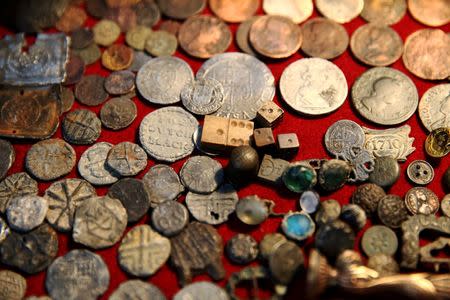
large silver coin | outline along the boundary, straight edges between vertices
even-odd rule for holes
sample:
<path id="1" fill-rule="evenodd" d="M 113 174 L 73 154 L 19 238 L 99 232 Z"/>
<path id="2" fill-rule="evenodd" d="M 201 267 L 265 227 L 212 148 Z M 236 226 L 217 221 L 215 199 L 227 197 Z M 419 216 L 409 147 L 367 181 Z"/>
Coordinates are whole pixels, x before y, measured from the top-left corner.
<path id="1" fill-rule="evenodd" d="M 185 300 L 189 299 L 202 300 L 212 300 L 210 299 L 219 300 L 227 300 L 229 299 L 228 295 L 224 289 L 213 283 L 204 281 L 192 283 L 188 285 L 183 288 L 174 296 L 173 300 Z"/>
<path id="2" fill-rule="evenodd" d="M 348 87 L 346 79 L 341 69 L 334 64 L 322 58 L 305 58 L 297 61 L 291 64 L 284 70 L 280 80 L 280 90 L 283 98 L 289 106 L 298 112 L 308 115 L 323 115 L 334 111 L 340 107 L 344 102 L 348 93 Z"/>
<path id="3" fill-rule="evenodd" d="M 383 125 L 393 125 L 401 123 L 409 119 L 415 113 L 418 103 L 418 92 L 412 80 L 401 72 L 392 68 L 380 67 L 370 69 L 362 74 L 355 82 L 352 88 L 352 96 L 353 104 L 356 109 L 364 118 L 375 123 Z"/>
<path id="4" fill-rule="evenodd" d="M 104 142 L 100 142 L 95 144 L 87 149 L 82 155 L 78 163 L 78 170 L 81 176 L 90 183 L 94 185 L 107 185 L 117 182 L 120 175 L 112 170 L 106 163 L 107 158 L 109 152 L 113 146 L 112 144 Z"/>
<path id="5" fill-rule="evenodd" d="M 167 56 L 168 57 L 160 57 L 149 60 L 146 64 L 141 67 L 137 74 L 136 81 L 136 85 L 139 92 L 143 97 L 151 103 L 165 105 L 176 103 L 180 101 L 180 93 L 184 86 L 192 82 L 194 78 L 192 70 L 188 64 L 179 58 Z"/>
<path id="6" fill-rule="evenodd" d="M 269 68 L 263 63 L 256 58 L 250 55 L 242 53 L 224 53 L 215 56 L 206 61 L 198 71 L 196 77 L 199 80 L 203 78 L 211 78 L 216 80 L 222 84 L 224 95 L 224 104 L 214 115 L 230 118 L 243 119 L 252 119 L 256 117 L 256 112 L 264 103 L 273 99 L 275 92 L 274 78 Z"/>
<path id="7" fill-rule="evenodd" d="M 190 113 L 179 107 L 172 106 L 158 109 L 152 112 L 145 117 L 140 124 L 139 133 L 140 143 L 150 156 L 158 160 L 170 162 L 174 162 L 187 156 L 193 152 L 194 148 L 194 144 L 192 140 L 192 136 L 199 124 L 197 120 Z"/>
<path id="8" fill-rule="evenodd" d="M 189 190 L 196 193 L 207 194 L 211 193 L 217 189 L 219 185 L 221 185 L 224 179 L 224 170 L 219 162 L 207 156 L 193 156 L 187 160 L 180 171 L 180 177 L 184 186 Z"/>
<path id="9" fill-rule="evenodd" d="M 450 84 L 441 84 L 432 87 L 425 92 L 420 101 L 418 110 L 419 114 L 422 124 L 426 127 L 428 131 L 443 127 L 450 127 Z"/>

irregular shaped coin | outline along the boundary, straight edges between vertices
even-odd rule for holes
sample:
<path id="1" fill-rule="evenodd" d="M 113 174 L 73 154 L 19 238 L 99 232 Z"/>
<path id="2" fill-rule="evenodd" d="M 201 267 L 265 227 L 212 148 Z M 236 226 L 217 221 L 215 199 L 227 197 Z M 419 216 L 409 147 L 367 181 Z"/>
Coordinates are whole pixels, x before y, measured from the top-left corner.
<path id="1" fill-rule="evenodd" d="M 37 182 L 33 179 L 25 172 L 21 172 L 10 175 L 0 182 L 0 212 L 4 214 L 9 203 L 13 198 L 28 195 L 38 195 L 38 187 Z"/>
<path id="2" fill-rule="evenodd" d="M 109 298 L 111 300 L 123 300 L 142 299 L 163 300 L 167 299 L 158 287 L 150 283 L 139 280 L 133 279 L 135 280 L 129 280 L 122 283 L 119 286 L 111 295 Z"/>
<path id="3" fill-rule="evenodd" d="M 263 0 L 263 9 L 266 14 L 271 15 L 277 15 L 284 16 L 290 18 L 293 22 L 297 24 L 301 23 L 307 19 L 312 15 L 313 11 L 313 0 Z"/>
<path id="4" fill-rule="evenodd" d="M 0 299 L 11 300 L 22 300 L 25 296 L 27 285 L 26 279 L 21 275 L 11 271 L 7 270 L 2 270 L 0 273 Z"/>
<path id="5" fill-rule="evenodd" d="M 362 12 L 364 5 L 364 0 L 316 0 L 315 3 L 317 8 L 322 15 L 339 23 L 347 23 L 355 18 Z"/>
<path id="6" fill-rule="evenodd" d="M 422 123 L 429 132 L 437 128 L 446 127 L 450 128 L 450 118 L 448 117 L 450 114 L 450 84 L 439 84 L 441 85 L 436 85 L 427 90 L 423 95 L 419 103 L 418 112 L 419 110 L 419 116 Z"/>
<path id="7" fill-rule="evenodd" d="M 129 142 L 121 142 L 111 148 L 109 152 L 107 157 L 106 164 L 113 170 L 117 173 L 123 176 L 132 176 L 136 175 L 141 171 L 147 166 L 147 155 L 141 147 L 136 144 Z"/>
<path id="8" fill-rule="evenodd" d="M 136 222 L 146 214 L 150 206 L 149 194 L 145 185 L 141 180 L 133 178 L 125 178 L 120 180 L 111 186 L 108 191 L 108 196 L 119 200 L 127 211 L 128 222 Z"/>
<path id="9" fill-rule="evenodd" d="M 207 78 L 205 79 L 199 79 L 192 83 L 188 83 L 181 91 L 181 98 L 182 102 L 186 109 L 195 114 L 200 115 L 204 115 L 211 114 L 215 112 L 223 106 L 224 100 L 224 93 L 222 85 L 217 81 L 211 78 Z"/>
<path id="10" fill-rule="evenodd" d="M 159 204 L 168 201 L 176 199 L 180 193 L 184 191 L 184 187 L 181 183 L 178 174 L 169 166 L 161 164 L 158 164 L 151 167 L 148 172 L 144 175 L 143 180 L 144 184 L 145 184 L 150 195 L 151 207 L 155 207 Z"/>
<path id="11" fill-rule="evenodd" d="M 361 17 L 370 22 L 385 25 L 392 25 L 399 22 L 404 16 L 406 12 L 407 6 L 406 0 L 378 1 L 380 0 L 364 0 L 364 7 L 361 13 Z"/>
<path id="12" fill-rule="evenodd" d="M 195 156 L 188 159 L 180 170 L 180 176 L 182 184 L 189 190 L 196 193 L 207 194 L 211 193 L 217 189 L 222 183 L 224 179 L 224 171 L 221 164 L 217 161 L 207 156 Z"/>
<path id="13" fill-rule="evenodd" d="M 97 185 L 106 185 L 111 184 L 117 181 L 120 176 L 117 172 L 113 171 L 106 163 L 106 160 L 109 152 L 113 146 L 112 144 L 104 142 L 100 142 L 95 144 L 87 149 L 82 155 L 79 161 L 78 166 L 78 170 L 81 176 L 86 180 L 92 184 Z"/>
<path id="14" fill-rule="evenodd" d="M 188 211 L 185 206 L 180 203 L 176 201 L 165 201 L 154 208 L 151 215 L 151 221 L 154 229 L 160 233 L 165 236 L 173 236 L 179 233 L 187 224 L 189 220 L 189 215 Z"/>
<path id="15" fill-rule="evenodd" d="M 205 300 L 212 299 L 219 300 L 225 300 L 229 299 L 227 292 L 222 288 L 215 284 L 211 282 L 203 281 L 192 283 L 184 287 L 175 294 L 173 300 L 181 300 L 188 299 Z"/>
<path id="16" fill-rule="evenodd" d="M 33 195 L 28 195 L 24 196 L 17 197 L 11 200 L 7 208 L 6 214 L 10 227 L 14 230 L 22 232 L 27 232 L 33 229 L 42 224 L 44 220 L 48 210 L 48 203 L 45 198 Z"/>
<path id="17" fill-rule="evenodd" d="M 84 109 L 78 109 L 68 113 L 65 117 L 62 123 L 62 130 L 64 139 L 72 144 L 91 144 L 95 142 L 100 136 L 101 132 L 101 122 L 94 112 Z"/>
<path id="18" fill-rule="evenodd" d="M 3 179 L 13 164 L 15 160 L 15 153 L 14 148 L 11 143 L 5 140 L 1 139 L 0 140 L 0 179 Z"/>

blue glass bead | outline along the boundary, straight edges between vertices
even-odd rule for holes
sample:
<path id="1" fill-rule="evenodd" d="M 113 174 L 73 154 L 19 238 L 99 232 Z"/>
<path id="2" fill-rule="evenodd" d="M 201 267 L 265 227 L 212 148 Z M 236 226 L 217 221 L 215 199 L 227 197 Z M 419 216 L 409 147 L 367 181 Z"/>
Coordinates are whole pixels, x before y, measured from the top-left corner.
<path id="1" fill-rule="evenodd" d="M 293 239 L 300 241 L 304 240 L 313 235 L 315 228 L 315 223 L 307 213 L 303 212 L 290 212 L 283 218 L 282 225 L 282 229 L 286 236 Z"/>

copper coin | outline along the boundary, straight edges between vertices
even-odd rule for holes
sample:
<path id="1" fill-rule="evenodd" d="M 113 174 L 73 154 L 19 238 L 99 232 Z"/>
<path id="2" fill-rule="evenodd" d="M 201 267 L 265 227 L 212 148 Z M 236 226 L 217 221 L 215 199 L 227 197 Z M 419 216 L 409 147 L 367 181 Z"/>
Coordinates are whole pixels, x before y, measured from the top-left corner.
<path id="1" fill-rule="evenodd" d="M 314 6 L 312 0 L 263 0 L 263 9 L 266 14 L 271 15 L 277 15 L 284 16 L 290 18 L 293 22 L 297 24 L 301 23 L 307 19 L 312 15 Z"/>
<path id="2" fill-rule="evenodd" d="M 341 25 L 329 19 L 323 18 L 313 18 L 304 23 L 302 27 L 303 40 L 301 48 L 304 53 L 312 57 L 317 57 L 325 59 L 332 59 L 341 55 L 347 49 L 349 42 L 349 37 L 345 28 Z"/>
<path id="3" fill-rule="evenodd" d="M 68 6 L 61 17 L 56 23 L 55 26 L 57 30 L 68 33 L 73 31 L 81 27 L 85 23 L 87 19 L 87 15 L 85 11 L 81 8 L 76 6 Z"/>
<path id="4" fill-rule="evenodd" d="M 140 2 L 142 0 L 105 0 L 106 4 L 110 7 L 113 8 L 122 7 L 126 7 L 134 5 Z"/>
<path id="5" fill-rule="evenodd" d="M 198 14 L 205 8 L 206 4 L 206 0 L 157 0 L 158 5 L 162 13 L 167 16 L 171 18 L 178 19 L 186 19 L 191 16 Z"/>
<path id="6" fill-rule="evenodd" d="M 231 44 L 232 36 L 230 29 L 224 22 L 217 18 L 205 15 L 201 15 L 197 16 L 194 16 L 185 21 L 180 28 L 179 35 L 179 42 L 181 47 L 189 54 L 195 57 L 202 58 L 209 58 L 216 54 L 225 52 L 230 45 Z"/>
<path id="7" fill-rule="evenodd" d="M 159 29 L 160 30 L 166 31 L 176 36 L 178 36 L 178 33 L 181 26 L 181 23 L 177 21 L 171 20 L 165 20 L 160 24 Z"/>
<path id="8" fill-rule="evenodd" d="M 91 29 L 87 28 L 79 28 L 71 33 L 70 38 L 71 36 L 71 42 L 70 47 L 73 49 L 83 49 L 87 47 L 93 43 L 94 39 L 94 35 Z"/>
<path id="9" fill-rule="evenodd" d="M 387 66 L 395 62 L 401 57 L 403 50 L 403 41 L 396 31 L 387 26 L 369 23 L 358 28 L 351 37 L 350 46 L 353 53 L 361 62 L 371 66 Z"/>
<path id="10" fill-rule="evenodd" d="M 137 107 L 133 101 L 124 97 L 118 98 L 113 98 L 107 101 L 102 107 L 100 113 L 100 118 L 103 125 L 108 128 L 115 130 L 119 130 L 127 127 L 133 122 L 137 115 Z"/>
<path id="11" fill-rule="evenodd" d="M 255 14 L 258 8 L 259 4 L 259 0 L 210 0 L 209 5 L 214 14 L 223 20 L 227 22 L 235 23 L 244 21 L 248 19 Z"/>
<path id="12" fill-rule="evenodd" d="M 405 43 L 403 57 L 403 62 L 408 70 L 415 75 L 423 79 L 434 80 L 447 79 L 450 75 L 450 38 L 444 31 L 437 29 L 423 29 L 415 32 L 408 36 Z"/>
<path id="13" fill-rule="evenodd" d="M 58 91 L 59 97 L 61 104 L 61 113 L 67 112 L 72 108 L 75 98 L 73 92 L 70 88 L 64 87 L 60 87 L 62 88 Z"/>
<path id="14" fill-rule="evenodd" d="M 262 16 L 255 21 L 251 27 L 249 35 L 250 42 L 255 50 L 259 53 L 267 57 L 274 58 L 286 58 L 297 52 L 301 45 L 302 41 L 302 33 L 300 27 L 294 23 L 291 19 L 281 16 Z"/>
<path id="15" fill-rule="evenodd" d="M 408 0 L 408 7 L 410 12 L 414 19 L 424 24 L 429 26 L 436 27 L 444 25 L 450 22 L 450 0 Z"/>
<path id="16" fill-rule="evenodd" d="M 117 71 L 112 73 L 105 79 L 105 83 L 104 87 L 109 94 L 118 95 L 123 95 L 128 93 L 135 89 L 135 75 L 133 72 L 126 70 L 121 71 Z"/>
<path id="17" fill-rule="evenodd" d="M 364 7 L 361 15 L 366 21 L 379 24 L 386 25 L 391 25 L 399 22 L 404 16 L 406 12 L 407 7 L 406 0 L 364 0 Z"/>
<path id="18" fill-rule="evenodd" d="M 259 55 L 258 54 L 253 48 L 250 43 L 249 39 L 249 35 L 250 29 L 253 24 L 259 17 L 260 16 L 254 16 L 240 24 L 236 32 L 236 42 L 239 48 L 244 52 L 251 55 L 255 56 Z"/>
<path id="19" fill-rule="evenodd" d="M 139 25 L 145 26 L 152 27 L 157 24 L 160 20 L 161 16 L 160 10 L 158 6 L 154 1 L 155 0 L 143 0 L 133 7 L 136 13 L 137 23 Z"/>
<path id="20" fill-rule="evenodd" d="M 66 66 L 66 77 L 64 81 L 64 85 L 69 85 L 77 83 L 80 81 L 84 73 L 85 69 L 85 64 L 83 60 L 77 55 L 70 53 L 69 58 L 69 60 Z"/>
<path id="21" fill-rule="evenodd" d="M 131 7 L 121 7 L 117 8 L 113 8 L 108 10 L 105 15 L 105 18 L 110 20 L 116 22 L 120 28 L 122 32 L 126 32 L 131 29 L 135 27 L 137 24 L 137 14 L 135 10 Z"/>
<path id="22" fill-rule="evenodd" d="M 89 75 L 82 78 L 80 82 L 75 86 L 75 96 L 77 100 L 83 104 L 90 106 L 95 106 L 100 104 L 104 102 L 108 98 L 108 94 L 104 88 L 104 83 L 105 79 L 98 75 Z"/>
<path id="23" fill-rule="evenodd" d="M 105 14 L 108 9 L 108 7 L 106 4 L 105 0 L 86 0 L 86 9 L 89 15 L 90 15 L 96 18 L 103 18 Z"/>
<path id="24" fill-rule="evenodd" d="M 364 0 L 316 0 L 315 3 L 318 10 L 322 15 L 339 23 L 347 23 L 355 18 L 362 12 L 364 5 Z"/>
<path id="25" fill-rule="evenodd" d="M 131 48 L 126 46 L 122 44 L 116 44 L 111 46 L 104 51 L 102 55 L 102 65 L 106 68 L 113 71 L 123 70 L 129 67 L 133 61 L 134 52 Z"/>

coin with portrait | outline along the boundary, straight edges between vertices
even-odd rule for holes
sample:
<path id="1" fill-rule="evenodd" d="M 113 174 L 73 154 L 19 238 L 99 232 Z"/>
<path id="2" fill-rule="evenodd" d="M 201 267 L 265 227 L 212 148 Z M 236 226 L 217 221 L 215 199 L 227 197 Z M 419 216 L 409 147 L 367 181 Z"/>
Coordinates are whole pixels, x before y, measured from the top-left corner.
<path id="1" fill-rule="evenodd" d="M 420 101 L 418 109 L 421 122 L 429 132 L 437 128 L 446 127 L 450 128 L 450 84 L 441 84 L 432 87 L 425 92 L 422 97 Z"/>
<path id="2" fill-rule="evenodd" d="M 361 13 L 361 17 L 370 22 L 385 25 L 391 25 L 399 22 L 404 16 L 406 12 L 407 6 L 406 0 L 364 0 L 364 7 Z"/>

